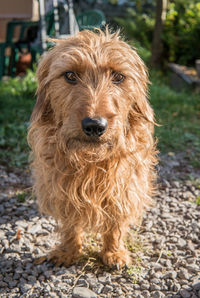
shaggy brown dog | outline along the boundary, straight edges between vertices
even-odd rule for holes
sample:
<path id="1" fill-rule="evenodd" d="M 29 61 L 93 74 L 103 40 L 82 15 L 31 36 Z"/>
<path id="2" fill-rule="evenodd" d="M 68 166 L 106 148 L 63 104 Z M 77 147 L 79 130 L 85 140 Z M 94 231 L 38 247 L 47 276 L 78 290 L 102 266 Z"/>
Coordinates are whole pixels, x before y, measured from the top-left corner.
<path id="1" fill-rule="evenodd" d="M 103 246 L 101 254 L 103 262 L 110 266 L 114 265 L 121 266 L 128 264 L 130 260 L 129 255 L 123 244 L 123 239 L 126 235 L 130 224 L 137 223 L 146 207 L 150 206 L 153 189 L 153 182 L 155 178 L 154 167 L 156 160 L 153 136 L 154 116 L 146 97 L 148 79 L 145 66 L 134 49 L 121 40 L 118 33 L 111 34 L 107 29 L 105 33 L 84 31 L 66 40 L 57 40 L 57 45 L 42 58 L 37 73 L 39 84 L 37 93 L 38 97 L 32 116 L 32 121 L 28 138 L 33 151 L 33 164 L 34 188 L 41 211 L 54 217 L 57 221 L 61 240 L 60 245 L 51 252 L 50 256 L 56 263 L 68 265 L 75 261 L 81 252 L 83 232 L 91 231 L 100 232 L 102 236 Z"/>

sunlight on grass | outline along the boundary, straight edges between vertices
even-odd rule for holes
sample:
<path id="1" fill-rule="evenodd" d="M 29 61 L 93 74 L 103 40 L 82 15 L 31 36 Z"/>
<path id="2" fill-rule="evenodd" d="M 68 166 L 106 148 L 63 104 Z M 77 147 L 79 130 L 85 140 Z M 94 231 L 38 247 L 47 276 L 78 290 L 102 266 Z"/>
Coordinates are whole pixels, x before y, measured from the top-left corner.
<path id="1" fill-rule="evenodd" d="M 156 135 L 159 140 L 159 147 L 162 152 L 171 151 L 180 151 L 188 149 L 194 150 L 200 153 L 200 98 L 199 94 L 195 94 L 188 90 L 180 92 L 175 91 L 165 84 L 167 83 L 162 79 L 162 75 L 157 72 L 151 72 L 151 77 L 150 77 L 152 84 L 150 87 L 150 101 L 155 111 L 156 120 L 161 126 L 155 128 Z"/>
<path id="2" fill-rule="evenodd" d="M 29 150 L 26 139 L 27 132 L 27 128 L 29 124 L 30 115 L 35 102 L 34 97 L 37 85 L 35 75 L 32 71 L 28 71 L 26 77 L 22 79 L 20 78 L 11 78 L 4 82 L 0 82 L 0 111 L 1 109 L 0 118 L 0 159 L 3 164 L 11 166 L 16 166 L 20 167 L 27 164 Z"/>

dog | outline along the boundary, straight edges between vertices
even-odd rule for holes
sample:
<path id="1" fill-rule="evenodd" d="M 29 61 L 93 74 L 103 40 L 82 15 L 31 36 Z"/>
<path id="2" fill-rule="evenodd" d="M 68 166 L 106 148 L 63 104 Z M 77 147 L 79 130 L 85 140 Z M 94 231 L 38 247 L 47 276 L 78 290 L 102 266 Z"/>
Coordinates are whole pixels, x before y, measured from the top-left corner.
<path id="1" fill-rule="evenodd" d="M 37 72 L 38 81 L 37 100 L 31 118 L 31 123 L 28 135 L 28 141 L 32 149 L 32 170 L 34 181 L 34 189 L 40 210 L 56 219 L 61 242 L 50 252 L 49 257 L 54 263 L 68 265 L 72 264 L 81 256 L 84 233 L 90 231 L 101 233 L 102 241 L 102 249 L 100 253 L 103 263 L 109 266 L 122 267 L 131 263 L 131 259 L 124 243 L 130 224 L 136 224 L 141 221 L 143 213 L 152 203 L 152 197 L 155 191 L 155 185 L 156 143 L 153 136 L 155 123 L 153 110 L 147 99 L 148 76 L 146 67 L 135 50 L 122 39 L 119 32 L 112 32 L 108 29 L 96 32 L 86 30 L 64 40 L 56 40 L 56 45 L 42 57 Z"/>

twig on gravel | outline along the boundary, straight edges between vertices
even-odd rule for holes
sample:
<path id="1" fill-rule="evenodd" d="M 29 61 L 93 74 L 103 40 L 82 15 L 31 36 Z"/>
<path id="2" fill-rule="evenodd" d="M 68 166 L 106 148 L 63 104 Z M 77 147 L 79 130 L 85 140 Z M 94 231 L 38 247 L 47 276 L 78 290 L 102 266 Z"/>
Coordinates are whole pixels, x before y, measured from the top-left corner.
<path id="1" fill-rule="evenodd" d="M 81 276 L 85 274 L 85 271 L 84 271 L 88 264 L 89 266 L 89 263 L 92 263 L 89 261 L 92 261 L 90 260 L 94 258 L 89 258 L 85 265 L 82 267 L 81 272 L 77 277 L 74 282 L 70 289 L 73 289 L 76 285 Z"/>
<path id="2" fill-rule="evenodd" d="M 164 239 L 162 239 L 161 244 L 161 248 L 159 256 L 156 262 L 156 263 L 160 263 L 159 262 L 162 256 L 164 249 L 163 245 L 164 241 Z"/>

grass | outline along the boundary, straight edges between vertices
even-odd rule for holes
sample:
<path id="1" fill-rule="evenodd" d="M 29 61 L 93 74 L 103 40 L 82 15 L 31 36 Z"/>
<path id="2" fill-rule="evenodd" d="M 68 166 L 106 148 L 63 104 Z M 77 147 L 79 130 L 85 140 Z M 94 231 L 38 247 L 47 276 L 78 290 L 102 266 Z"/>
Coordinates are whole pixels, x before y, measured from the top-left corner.
<path id="1" fill-rule="evenodd" d="M 190 90 L 186 90 L 181 92 L 177 92 L 170 88 L 167 82 L 167 77 L 157 71 L 151 71 L 150 75 L 150 79 L 152 83 L 150 87 L 150 102 L 154 109 L 157 122 L 161 125 L 155 129 L 155 134 L 159 141 L 158 145 L 160 152 L 171 152 L 183 151 L 188 152 L 190 163 L 196 167 L 200 167 L 200 98 L 199 94 L 195 94 Z M 11 166 L 23 167 L 27 165 L 28 155 L 29 150 L 26 139 L 27 132 L 27 128 L 29 124 L 30 115 L 35 102 L 34 97 L 37 83 L 33 72 L 29 71 L 24 79 L 18 79 L 16 78 L 0 83 L 0 157 L 1 163 Z M 145 53 L 147 56 L 147 52 L 140 47 L 140 54 Z"/>
<path id="2" fill-rule="evenodd" d="M 200 205 L 200 196 L 197 196 L 196 199 L 196 203 L 199 207 Z"/>
<path id="3" fill-rule="evenodd" d="M 36 88 L 36 82 L 35 77 L 33 72 L 29 71 L 24 79 L 14 78 L 4 82 L 0 82 L 0 149 L 0 157 L 1 163 L 10 166 L 24 167 L 27 163 L 29 149 L 26 140 L 27 130 L 31 113 L 34 103 L 34 96 Z"/>
<path id="4" fill-rule="evenodd" d="M 200 154 L 200 98 L 199 94 L 194 94 L 191 90 L 187 90 L 179 92 L 175 91 L 168 86 L 162 75 L 158 72 L 152 72 L 150 77 L 152 84 L 150 87 L 150 101 L 155 111 L 156 119 L 161 126 L 156 128 L 156 135 L 159 141 L 159 147 L 162 152 L 173 151 L 184 151 L 188 150 L 194 152 L 198 155 Z M 193 159 L 196 158 L 194 154 Z"/>

